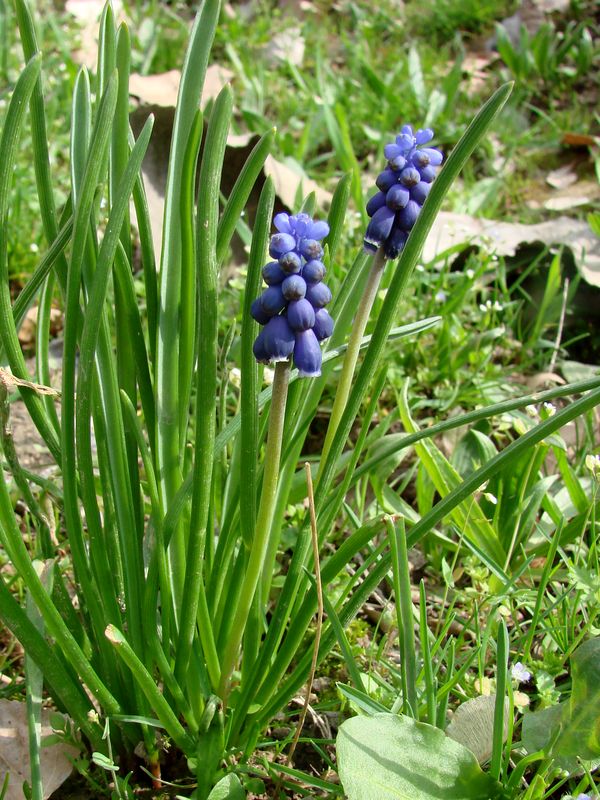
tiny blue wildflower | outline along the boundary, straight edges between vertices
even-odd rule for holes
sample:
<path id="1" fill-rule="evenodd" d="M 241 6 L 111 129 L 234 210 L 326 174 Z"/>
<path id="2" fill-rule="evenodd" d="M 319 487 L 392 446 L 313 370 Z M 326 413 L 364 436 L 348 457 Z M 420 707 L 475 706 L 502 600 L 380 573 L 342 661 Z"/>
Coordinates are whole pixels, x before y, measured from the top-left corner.
<path id="1" fill-rule="evenodd" d="M 437 174 L 437 167 L 443 162 L 443 155 L 439 150 L 426 146 L 432 139 L 435 133 L 429 128 L 414 131 L 410 125 L 404 125 L 394 142 L 383 147 L 388 166 L 377 176 L 376 185 L 379 191 L 369 199 L 366 207 L 367 213 L 371 219 L 365 235 L 364 246 L 368 252 L 376 252 L 382 245 L 386 258 L 395 259 L 404 247 L 408 234 L 414 225 L 429 192 L 430 186 Z"/>
<path id="2" fill-rule="evenodd" d="M 532 675 L 521 662 L 515 662 L 511 669 L 511 675 L 513 679 L 519 683 L 525 683 L 531 680 Z"/>
<path id="3" fill-rule="evenodd" d="M 322 282 L 326 271 L 321 259 L 324 253 L 321 241 L 330 232 L 327 222 L 315 220 L 303 213 L 292 215 L 281 213 L 275 216 L 274 224 L 278 232 L 271 237 L 269 252 L 274 260 L 264 266 L 262 272 L 267 287 L 251 306 L 251 316 L 264 327 L 255 340 L 253 351 L 258 362 L 269 363 L 289 360 L 292 355 L 301 377 L 314 377 L 320 375 L 322 357 L 319 343 L 332 335 L 334 322 L 324 307 L 332 300 L 331 290 Z M 393 223 L 394 213 L 385 207 L 385 194 L 382 205 L 390 214 Z"/>

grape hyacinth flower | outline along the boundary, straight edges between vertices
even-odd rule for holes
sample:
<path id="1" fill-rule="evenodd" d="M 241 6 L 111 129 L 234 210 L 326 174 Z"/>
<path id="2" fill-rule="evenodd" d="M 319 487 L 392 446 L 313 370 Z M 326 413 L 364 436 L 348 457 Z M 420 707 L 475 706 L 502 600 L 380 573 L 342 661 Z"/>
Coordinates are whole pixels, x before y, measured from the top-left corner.
<path id="1" fill-rule="evenodd" d="M 395 260 L 403 249 L 409 234 L 416 221 L 436 174 L 436 168 L 442 163 L 443 155 L 439 150 L 425 146 L 435 136 L 431 129 L 418 129 L 415 134 L 411 125 L 405 125 L 394 142 L 385 146 L 384 153 L 388 161 L 386 168 L 380 173 L 376 181 L 378 192 L 368 201 L 366 209 L 371 220 L 365 233 L 364 246 L 368 252 L 375 252 L 382 246 L 386 258 Z"/>
<path id="2" fill-rule="evenodd" d="M 260 363 L 274 363 L 288 360 L 292 355 L 301 377 L 315 377 L 321 374 L 321 342 L 332 335 L 334 323 L 325 307 L 332 299 L 331 291 L 323 282 L 326 270 L 322 262 L 323 248 L 320 242 L 330 232 L 327 222 L 314 220 L 307 214 L 289 215 L 281 212 L 274 217 L 274 224 L 278 232 L 271 237 L 269 253 L 274 260 L 266 264 L 262 271 L 264 281 L 267 285 L 260 297 L 252 303 L 251 312 L 253 318 L 263 327 L 254 344 L 254 355 Z"/>

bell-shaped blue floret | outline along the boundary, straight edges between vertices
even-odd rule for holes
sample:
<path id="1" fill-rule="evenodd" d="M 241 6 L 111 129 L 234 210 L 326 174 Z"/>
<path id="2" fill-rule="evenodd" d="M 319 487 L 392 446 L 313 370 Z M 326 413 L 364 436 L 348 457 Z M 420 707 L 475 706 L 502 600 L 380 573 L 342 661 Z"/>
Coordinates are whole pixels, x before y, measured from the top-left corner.
<path id="1" fill-rule="evenodd" d="M 335 323 L 325 308 L 319 308 L 315 314 L 315 322 L 313 328 L 312 327 L 318 341 L 322 341 L 328 338 L 332 335 Z"/>
<path id="2" fill-rule="evenodd" d="M 328 223 L 321 220 L 317 220 L 311 222 L 307 229 L 306 234 L 307 238 L 320 241 L 328 235 L 330 230 Z"/>
<path id="3" fill-rule="evenodd" d="M 384 244 L 384 250 L 385 254 L 388 259 L 396 259 L 403 249 L 408 237 L 407 233 L 395 225 L 390 235 Z"/>
<path id="4" fill-rule="evenodd" d="M 253 353 L 257 361 L 261 363 L 269 363 L 269 357 L 265 348 L 264 339 L 264 330 L 261 330 L 254 342 L 253 347 Z"/>
<path id="5" fill-rule="evenodd" d="M 285 361 L 290 357 L 294 349 L 295 341 L 293 332 L 285 316 L 276 316 L 271 318 L 262 330 L 263 340 L 262 345 L 269 361 L 272 362 Z"/>
<path id="6" fill-rule="evenodd" d="M 431 183 L 435 178 L 437 174 L 436 168 L 430 164 L 430 165 L 424 167 L 419 169 L 420 177 L 421 180 L 427 183 Z"/>
<path id="7" fill-rule="evenodd" d="M 365 234 L 365 241 L 374 244 L 379 245 L 389 236 L 395 217 L 395 212 L 385 206 L 376 211 L 370 221 Z"/>
<path id="8" fill-rule="evenodd" d="M 273 220 L 273 223 L 276 229 L 280 232 L 290 234 L 294 234 L 290 222 L 290 215 L 283 212 L 276 215 Z"/>
<path id="9" fill-rule="evenodd" d="M 321 282 L 311 283 L 307 284 L 306 294 L 306 298 L 316 310 L 326 305 L 331 301 L 332 297 L 331 291 L 327 285 Z"/>
<path id="10" fill-rule="evenodd" d="M 372 217 L 377 210 L 382 207 L 386 204 L 386 192 L 379 191 L 369 199 L 366 205 L 366 210 L 369 217 Z"/>
<path id="11" fill-rule="evenodd" d="M 281 268 L 278 261 L 272 261 L 263 266 L 262 273 L 263 279 L 268 286 L 276 285 L 281 283 L 287 275 Z"/>
<path id="12" fill-rule="evenodd" d="M 391 169 L 386 169 L 377 176 L 376 182 L 376 186 L 384 193 L 388 191 L 398 180 L 398 174 Z"/>
<path id="13" fill-rule="evenodd" d="M 400 173 L 400 182 L 403 186 L 408 187 L 414 186 L 420 181 L 421 177 L 419 172 L 416 168 L 412 167 L 407 167 Z"/>
<path id="14" fill-rule="evenodd" d="M 302 269 L 302 277 L 308 282 L 317 282 L 322 280 L 326 273 L 325 265 L 319 260 L 315 259 L 307 262 Z"/>
<path id="15" fill-rule="evenodd" d="M 318 377 L 321 373 L 322 356 L 320 346 L 316 336 L 313 330 L 310 329 L 297 333 L 295 337 L 294 354 L 294 361 L 295 365 L 298 369 L 300 377 Z"/>
<path id="16" fill-rule="evenodd" d="M 315 310 L 313 306 L 306 298 L 295 301 L 290 301 L 287 308 L 287 317 L 290 327 L 295 331 L 303 331 L 313 327 L 315 323 Z"/>
<path id="17" fill-rule="evenodd" d="M 433 130 L 429 128 L 419 129 L 415 136 L 415 140 L 417 145 L 421 145 L 426 143 L 430 141 L 434 136 Z"/>
<path id="18" fill-rule="evenodd" d="M 414 225 L 420 212 L 420 206 L 415 201 L 410 200 L 406 207 L 399 212 L 397 216 L 397 223 L 400 228 L 405 231 L 410 231 Z"/>
<path id="19" fill-rule="evenodd" d="M 409 201 L 410 197 L 409 190 L 401 185 L 400 184 L 396 184 L 389 189 L 386 196 L 386 203 L 389 208 L 395 211 L 404 208 Z"/>
<path id="20" fill-rule="evenodd" d="M 262 294 L 259 299 L 263 309 L 268 315 L 273 316 L 277 314 L 285 307 L 286 303 L 282 290 L 281 285 L 276 285 L 272 286 L 269 286 Z"/>
<path id="21" fill-rule="evenodd" d="M 324 251 L 320 243 L 314 239 L 304 239 L 300 242 L 299 249 L 301 254 L 307 261 L 319 259 L 323 256 Z"/>
<path id="22" fill-rule="evenodd" d="M 283 255 L 296 247 L 296 240 L 291 234 L 285 233 L 278 233 L 271 237 L 269 248 L 269 252 L 272 257 L 278 259 Z"/>
<path id="23" fill-rule="evenodd" d="M 431 187 L 431 184 L 420 181 L 418 184 L 410 189 L 410 199 L 416 201 L 419 205 L 423 205 L 428 195 L 429 191 Z"/>
<path id="24" fill-rule="evenodd" d="M 287 274 L 299 273 L 301 267 L 302 261 L 299 255 L 296 251 L 289 251 L 280 257 L 278 262 L 282 270 Z"/>
<path id="25" fill-rule="evenodd" d="M 301 299 L 305 296 L 307 287 L 304 278 L 299 275 L 294 274 L 285 278 L 281 286 L 283 294 L 286 300 L 297 300 Z"/>
<path id="26" fill-rule="evenodd" d="M 261 325 L 265 325 L 271 317 L 272 315 L 267 313 L 263 308 L 261 301 L 261 298 L 256 298 L 252 303 L 250 312 L 252 317 Z"/>

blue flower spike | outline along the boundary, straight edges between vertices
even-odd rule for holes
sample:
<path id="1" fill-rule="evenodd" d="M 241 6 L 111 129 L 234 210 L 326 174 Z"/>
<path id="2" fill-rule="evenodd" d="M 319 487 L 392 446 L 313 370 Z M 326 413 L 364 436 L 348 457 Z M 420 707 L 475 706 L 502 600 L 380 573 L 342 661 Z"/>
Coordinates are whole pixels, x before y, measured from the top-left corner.
<path id="1" fill-rule="evenodd" d="M 371 219 L 365 235 L 364 247 L 367 252 L 375 253 L 381 246 L 387 259 L 394 259 L 398 257 L 427 197 L 432 183 L 443 160 L 442 152 L 427 145 L 434 138 L 434 132 L 428 128 L 415 130 L 409 125 L 405 125 L 392 143 L 386 145 L 383 151 L 388 164 L 376 179 L 376 186 L 380 190 L 371 197 L 366 206 L 367 214 Z"/>
<path id="2" fill-rule="evenodd" d="M 263 278 L 267 285 L 260 297 L 252 303 L 251 312 L 253 318 L 263 327 L 254 343 L 254 355 L 260 363 L 270 364 L 288 360 L 292 357 L 301 377 L 315 377 L 321 374 L 322 357 L 320 343 L 333 334 L 334 321 L 324 307 L 332 300 L 331 290 L 322 282 L 326 271 L 322 259 L 324 252 L 321 242 L 330 232 L 326 222 L 313 219 L 305 213 L 294 215 L 279 212 L 274 219 L 274 226 L 278 232 L 271 237 L 269 252 L 272 259 L 262 270 Z M 382 193 L 382 201 L 377 210 L 384 210 L 385 224 L 393 224 L 396 214 L 386 206 L 386 195 Z M 407 196 L 405 206 L 409 203 L 408 191 L 399 187 Z"/>

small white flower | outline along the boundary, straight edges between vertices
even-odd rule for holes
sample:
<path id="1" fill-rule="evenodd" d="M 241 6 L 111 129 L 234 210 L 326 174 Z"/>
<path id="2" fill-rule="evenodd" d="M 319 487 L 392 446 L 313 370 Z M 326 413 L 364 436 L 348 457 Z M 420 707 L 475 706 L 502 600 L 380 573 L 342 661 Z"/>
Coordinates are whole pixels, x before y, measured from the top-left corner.
<path id="1" fill-rule="evenodd" d="M 229 373 L 229 379 L 232 385 L 237 388 L 240 388 L 241 384 L 241 373 L 240 369 L 236 368 L 232 368 Z"/>
<path id="2" fill-rule="evenodd" d="M 484 496 L 488 501 L 494 505 L 497 505 L 498 501 L 496 496 L 489 492 L 484 492 Z"/>
<path id="3" fill-rule="evenodd" d="M 526 683 L 531 679 L 532 675 L 521 662 L 516 662 L 511 669 L 511 675 L 513 679 L 519 683 Z"/>
<path id="4" fill-rule="evenodd" d="M 592 474 L 595 478 L 600 478 L 600 455 L 587 454 L 585 461 L 585 464 L 587 468 Z"/>
<path id="5" fill-rule="evenodd" d="M 503 310 L 503 305 L 497 301 L 495 301 L 493 305 L 493 309 L 498 312 L 504 311 Z"/>
<path id="6" fill-rule="evenodd" d="M 35 253 L 39 252 L 39 248 L 37 244 L 35 243 L 31 243 L 29 248 L 30 252 Z"/>
<path id="7" fill-rule="evenodd" d="M 525 407 L 526 414 L 527 413 L 530 417 L 535 418 L 538 416 L 538 411 L 535 405 L 531 404 L 530 404 Z"/>
<path id="8" fill-rule="evenodd" d="M 469 268 L 465 272 L 466 277 L 470 280 L 472 280 L 473 279 L 475 275 L 475 271 L 474 270 Z"/>
<path id="9" fill-rule="evenodd" d="M 435 298 L 436 302 L 441 303 L 445 303 L 447 299 L 447 294 L 443 291 L 441 290 L 436 293 Z"/>
<path id="10" fill-rule="evenodd" d="M 479 306 L 479 310 L 483 313 L 486 313 L 487 310 L 485 305 L 484 304 L 480 304 Z"/>
<path id="11" fill-rule="evenodd" d="M 542 407 L 548 417 L 549 417 L 553 416 L 556 412 L 556 408 L 553 403 L 548 402 L 544 402 Z"/>
<path id="12" fill-rule="evenodd" d="M 419 264 L 415 267 L 415 269 L 416 271 L 421 273 L 425 271 L 425 267 L 423 265 Z"/>

